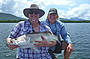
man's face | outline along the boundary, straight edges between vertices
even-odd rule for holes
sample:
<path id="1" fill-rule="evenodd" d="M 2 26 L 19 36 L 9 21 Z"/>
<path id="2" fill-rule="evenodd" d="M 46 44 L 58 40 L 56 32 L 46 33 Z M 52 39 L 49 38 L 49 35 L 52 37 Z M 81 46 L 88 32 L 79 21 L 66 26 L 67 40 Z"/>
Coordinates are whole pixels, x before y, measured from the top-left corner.
<path id="1" fill-rule="evenodd" d="M 48 14 L 48 19 L 50 22 L 51 23 L 55 23 L 55 22 L 57 18 L 57 14 Z"/>
<path id="2" fill-rule="evenodd" d="M 30 21 L 34 23 L 38 22 L 40 15 L 38 12 L 31 12 L 33 13 L 29 13 L 29 17 Z"/>

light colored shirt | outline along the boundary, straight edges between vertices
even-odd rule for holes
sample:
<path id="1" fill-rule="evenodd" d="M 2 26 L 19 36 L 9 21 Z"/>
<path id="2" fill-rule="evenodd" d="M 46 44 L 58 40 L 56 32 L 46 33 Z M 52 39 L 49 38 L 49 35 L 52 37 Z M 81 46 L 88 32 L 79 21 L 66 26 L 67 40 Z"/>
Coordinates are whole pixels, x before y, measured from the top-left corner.
<path id="1" fill-rule="evenodd" d="M 38 47 L 38 52 L 33 50 L 29 48 L 18 48 L 18 55 L 17 53 L 18 57 L 18 58 L 23 59 L 52 59 L 49 53 L 48 52 L 49 47 Z M 29 21 L 30 20 L 28 20 L 20 22 L 17 24 L 16 25 L 12 30 L 9 36 L 9 38 L 16 38 L 22 35 L 32 33 L 33 32 L 32 27 L 32 26 Z M 50 31 L 50 28 L 44 24 L 40 22 L 40 32 Z"/>
<path id="2" fill-rule="evenodd" d="M 48 20 L 47 18 L 44 22 L 47 26 L 48 25 L 53 33 L 54 34 L 58 36 L 58 35 L 61 36 L 62 39 L 68 43 L 72 43 L 70 37 L 69 33 L 67 32 L 63 23 L 58 20 L 55 20 L 57 21 L 53 24 L 51 24 Z"/>

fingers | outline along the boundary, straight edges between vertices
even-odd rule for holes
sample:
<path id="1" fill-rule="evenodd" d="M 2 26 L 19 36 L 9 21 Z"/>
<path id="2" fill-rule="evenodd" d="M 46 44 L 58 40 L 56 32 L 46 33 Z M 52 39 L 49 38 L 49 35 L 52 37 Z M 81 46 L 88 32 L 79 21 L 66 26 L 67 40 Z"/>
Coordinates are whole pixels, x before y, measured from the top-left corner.
<path id="1" fill-rule="evenodd" d="M 48 43 L 44 37 L 42 36 L 41 35 L 42 41 L 34 41 L 37 43 L 33 44 L 37 47 L 41 47 L 49 45 L 48 44 Z"/>
<path id="2" fill-rule="evenodd" d="M 35 43 L 35 45 L 34 43 L 35 47 L 43 47 L 45 45 L 41 43 Z"/>
<path id="3" fill-rule="evenodd" d="M 36 41 L 34 42 L 41 43 L 42 43 L 42 41 Z"/>
<path id="4" fill-rule="evenodd" d="M 72 52 L 73 48 L 71 47 L 67 47 L 67 50 L 70 54 Z"/>
<path id="5" fill-rule="evenodd" d="M 42 36 L 41 36 L 42 40 L 47 40 Z"/>
<path id="6" fill-rule="evenodd" d="M 6 40 L 7 44 L 11 43 L 11 38 L 7 38 Z"/>
<path id="7" fill-rule="evenodd" d="M 33 45 L 39 46 L 42 47 L 40 46 L 45 46 L 46 42 L 47 43 L 46 39 L 42 36 L 41 37 L 42 41 L 34 41 L 37 42 Z"/>
<path id="8" fill-rule="evenodd" d="M 67 47 L 67 52 L 71 53 L 73 49 L 72 46 L 72 44 L 69 44 Z"/>
<path id="9" fill-rule="evenodd" d="M 67 46 L 67 51 L 70 52 L 70 48 L 68 47 Z"/>
<path id="10" fill-rule="evenodd" d="M 42 42 L 40 43 L 36 43 L 34 44 L 36 48 L 37 47 L 41 47 L 45 46 Z"/>
<path id="11" fill-rule="evenodd" d="M 8 45 L 9 49 L 13 50 L 14 49 L 20 47 L 16 45 Z"/>
<path id="12" fill-rule="evenodd" d="M 37 43 L 33 44 L 38 47 L 41 47 L 46 46 L 47 47 L 56 45 L 56 41 L 49 41 L 49 42 L 42 36 L 41 35 L 42 41 L 34 41 Z"/>
<path id="13" fill-rule="evenodd" d="M 49 43 L 46 41 L 34 41 L 37 43 L 33 44 L 39 47 L 45 46 Z"/>

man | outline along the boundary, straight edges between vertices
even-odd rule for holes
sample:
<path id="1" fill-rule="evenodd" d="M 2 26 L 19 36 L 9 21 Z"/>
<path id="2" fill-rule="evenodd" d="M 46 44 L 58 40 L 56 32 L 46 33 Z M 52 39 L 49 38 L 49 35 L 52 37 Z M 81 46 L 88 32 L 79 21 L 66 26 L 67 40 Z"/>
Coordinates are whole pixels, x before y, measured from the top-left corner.
<path id="1" fill-rule="evenodd" d="M 19 22 L 14 28 L 11 32 L 9 36 L 6 41 L 7 41 L 8 47 L 12 50 L 16 48 L 18 48 L 18 55 L 17 53 L 18 57 L 17 59 L 52 59 L 49 53 L 48 52 L 49 47 L 56 45 L 56 41 L 53 41 L 47 42 L 43 36 L 41 36 L 42 40 L 43 41 L 38 41 L 33 45 L 37 46 L 38 50 L 39 48 L 38 52 L 36 51 L 34 51 L 30 48 L 20 48 L 16 45 L 10 45 L 8 44 L 12 42 L 10 40 L 14 38 L 16 38 L 25 34 L 27 34 L 35 32 L 41 32 L 50 31 L 49 28 L 39 21 L 39 18 L 43 16 L 45 13 L 42 9 L 39 9 L 38 5 L 34 4 L 31 4 L 30 8 L 26 8 L 23 10 L 24 14 L 24 15 L 29 19 L 22 22 Z"/>
<path id="2" fill-rule="evenodd" d="M 63 43 L 62 41 L 62 47 L 60 49 L 64 50 L 64 59 L 69 59 L 70 53 L 71 53 L 73 49 L 72 46 L 72 42 L 71 42 L 69 34 L 67 33 L 63 23 L 62 23 L 56 19 L 58 19 L 58 13 L 56 9 L 55 8 L 51 8 L 48 13 L 47 20 L 46 18 L 45 22 L 50 28 L 53 33 L 54 34 L 60 37 L 61 36 L 64 41 Z M 56 59 L 56 56 L 55 58 L 54 53 L 53 55 L 51 51 L 50 54 L 51 54 L 53 59 Z M 54 49 L 51 48 L 53 51 L 55 48 Z M 65 44 L 65 42 L 66 42 L 66 43 Z"/>

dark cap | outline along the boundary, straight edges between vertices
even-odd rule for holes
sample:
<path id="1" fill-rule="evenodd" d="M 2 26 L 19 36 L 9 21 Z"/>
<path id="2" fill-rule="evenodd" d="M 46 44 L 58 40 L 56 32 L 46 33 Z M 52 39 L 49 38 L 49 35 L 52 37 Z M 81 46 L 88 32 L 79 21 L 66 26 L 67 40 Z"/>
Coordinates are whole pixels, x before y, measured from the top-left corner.
<path id="1" fill-rule="evenodd" d="M 50 14 L 57 14 L 57 9 L 53 8 L 50 8 L 49 13 Z"/>

